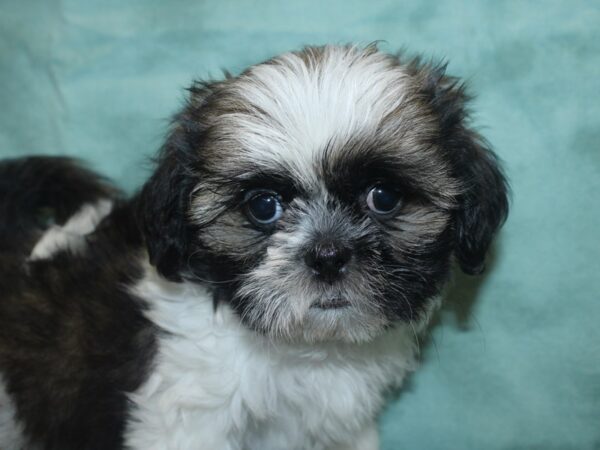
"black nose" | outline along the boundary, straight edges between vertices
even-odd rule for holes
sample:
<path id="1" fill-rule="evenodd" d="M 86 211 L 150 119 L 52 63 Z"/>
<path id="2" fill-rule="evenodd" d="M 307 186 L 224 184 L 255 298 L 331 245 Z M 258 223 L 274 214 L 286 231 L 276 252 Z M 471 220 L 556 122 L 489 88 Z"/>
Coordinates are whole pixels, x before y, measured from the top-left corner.
<path id="1" fill-rule="evenodd" d="M 319 245 L 307 252 L 305 256 L 305 263 L 314 271 L 315 275 L 324 281 L 332 282 L 341 277 L 344 271 L 346 265 L 351 258 L 352 254 L 351 250 L 347 247 L 329 243 L 331 244 Z"/>

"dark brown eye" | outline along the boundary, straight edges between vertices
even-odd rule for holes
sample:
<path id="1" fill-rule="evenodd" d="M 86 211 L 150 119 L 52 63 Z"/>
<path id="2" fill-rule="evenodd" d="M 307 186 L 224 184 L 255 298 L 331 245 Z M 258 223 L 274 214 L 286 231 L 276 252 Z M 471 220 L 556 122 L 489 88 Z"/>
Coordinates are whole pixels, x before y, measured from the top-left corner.
<path id="1" fill-rule="evenodd" d="M 269 225 L 274 223 L 281 217 L 283 210 L 279 197 L 276 193 L 268 191 L 256 191 L 256 190 L 249 193 L 245 204 L 247 216 L 254 224 L 261 226 Z"/>
<path id="2" fill-rule="evenodd" d="M 385 216 L 394 213 L 400 205 L 401 198 L 399 193 L 394 189 L 388 186 L 382 184 L 378 184 L 370 189 L 367 195 L 366 202 L 369 209 L 376 214 Z"/>

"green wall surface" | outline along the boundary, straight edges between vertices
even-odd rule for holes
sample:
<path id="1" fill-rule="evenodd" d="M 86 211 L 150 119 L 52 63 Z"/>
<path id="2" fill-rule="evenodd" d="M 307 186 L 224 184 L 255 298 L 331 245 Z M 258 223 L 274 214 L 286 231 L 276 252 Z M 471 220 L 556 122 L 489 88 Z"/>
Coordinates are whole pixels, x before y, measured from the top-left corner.
<path id="1" fill-rule="evenodd" d="M 80 156 L 130 192 L 141 184 L 150 169 L 149 158 L 160 145 L 171 116 L 182 102 L 185 87 L 195 78 L 221 78 L 223 68 L 234 73 L 278 53 L 310 44 L 381 41 L 380 49 L 392 52 L 402 48 L 449 61 L 449 73 L 466 78 L 477 97 L 473 104 L 475 122 L 503 160 L 513 189 L 512 212 L 495 246 L 489 272 L 479 279 L 457 274 L 429 338 L 422 341 L 422 367 L 390 401 L 380 420 L 383 449 L 486 449 L 600 449 L 600 200 L 600 2 L 592 1 L 337 0 L 333 1 L 49 0 L 0 1 L 0 158 L 38 153 Z"/>

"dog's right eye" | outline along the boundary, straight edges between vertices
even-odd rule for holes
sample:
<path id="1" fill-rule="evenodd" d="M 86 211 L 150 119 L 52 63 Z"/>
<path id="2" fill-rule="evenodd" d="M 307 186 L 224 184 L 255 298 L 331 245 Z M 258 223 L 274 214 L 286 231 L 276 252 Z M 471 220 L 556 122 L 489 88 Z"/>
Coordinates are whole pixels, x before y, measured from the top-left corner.
<path id="1" fill-rule="evenodd" d="M 246 195 L 245 206 L 245 211 L 247 216 L 253 224 L 262 227 L 271 225 L 277 221 L 281 216 L 283 212 L 283 208 L 281 202 L 280 197 L 277 193 L 270 191 L 257 191 L 255 190 L 250 192 Z"/>

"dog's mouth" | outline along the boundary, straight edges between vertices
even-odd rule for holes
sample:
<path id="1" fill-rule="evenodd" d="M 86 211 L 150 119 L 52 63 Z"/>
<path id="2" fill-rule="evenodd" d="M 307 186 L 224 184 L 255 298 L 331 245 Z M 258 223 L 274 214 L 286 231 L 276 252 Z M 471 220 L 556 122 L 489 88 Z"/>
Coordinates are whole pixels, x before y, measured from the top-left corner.
<path id="1" fill-rule="evenodd" d="M 345 299 L 341 297 L 333 297 L 331 298 L 327 298 L 316 301 L 311 304 L 311 308 L 326 310 L 341 309 L 350 306 L 350 302 Z"/>

